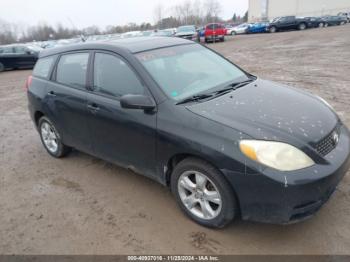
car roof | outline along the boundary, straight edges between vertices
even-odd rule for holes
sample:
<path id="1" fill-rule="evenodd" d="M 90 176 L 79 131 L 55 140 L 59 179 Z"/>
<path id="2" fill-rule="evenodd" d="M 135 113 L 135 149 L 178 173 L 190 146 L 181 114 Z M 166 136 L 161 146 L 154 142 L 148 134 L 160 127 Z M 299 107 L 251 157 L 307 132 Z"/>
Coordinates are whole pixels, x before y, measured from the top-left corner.
<path id="1" fill-rule="evenodd" d="M 123 50 L 124 52 L 135 53 L 173 46 L 189 44 L 193 44 L 195 42 L 188 40 L 184 39 L 175 37 L 136 37 L 132 38 L 128 38 L 112 40 L 108 40 L 84 43 L 80 43 L 44 50 L 40 53 L 40 57 L 43 57 L 57 54 L 66 52 L 83 50 L 94 49 L 104 49 L 113 51 L 117 49 L 119 50 Z"/>

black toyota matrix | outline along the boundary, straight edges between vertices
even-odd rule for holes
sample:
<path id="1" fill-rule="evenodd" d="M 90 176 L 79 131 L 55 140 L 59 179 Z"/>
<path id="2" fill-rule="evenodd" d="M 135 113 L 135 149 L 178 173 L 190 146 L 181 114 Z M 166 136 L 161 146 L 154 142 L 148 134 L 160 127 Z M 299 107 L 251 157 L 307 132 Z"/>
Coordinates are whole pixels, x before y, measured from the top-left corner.
<path id="1" fill-rule="evenodd" d="M 350 140 L 349 131 L 326 101 L 297 89 L 260 79 L 244 71 L 220 55 L 201 45 L 185 39 L 157 37 L 124 39 L 113 42 L 82 44 L 43 51 L 27 84 L 30 114 L 48 153 L 54 157 L 64 157 L 73 148 L 140 173 L 169 187 L 183 211 L 191 218 L 202 225 L 212 227 L 223 227 L 239 215 L 242 219 L 274 223 L 292 223 L 310 217 L 327 201 L 350 166 Z"/>

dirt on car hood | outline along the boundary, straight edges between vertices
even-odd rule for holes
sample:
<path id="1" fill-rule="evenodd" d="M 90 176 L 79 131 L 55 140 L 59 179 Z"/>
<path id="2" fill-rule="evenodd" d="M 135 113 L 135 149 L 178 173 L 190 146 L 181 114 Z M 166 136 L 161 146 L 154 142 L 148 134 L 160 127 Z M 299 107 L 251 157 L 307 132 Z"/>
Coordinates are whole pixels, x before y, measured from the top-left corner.
<path id="1" fill-rule="evenodd" d="M 258 79 L 256 81 L 220 97 L 204 102 L 191 105 L 187 107 L 192 112 L 211 120 L 218 122 L 242 132 L 256 139 L 275 140 L 287 140 L 291 137 L 296 138 L 310 144 L 316 143 L 333 131 L 339 119 L 334 112 L 324 103 L 320 99 L 305 92 L 283 85 L 269 81 Z"/>

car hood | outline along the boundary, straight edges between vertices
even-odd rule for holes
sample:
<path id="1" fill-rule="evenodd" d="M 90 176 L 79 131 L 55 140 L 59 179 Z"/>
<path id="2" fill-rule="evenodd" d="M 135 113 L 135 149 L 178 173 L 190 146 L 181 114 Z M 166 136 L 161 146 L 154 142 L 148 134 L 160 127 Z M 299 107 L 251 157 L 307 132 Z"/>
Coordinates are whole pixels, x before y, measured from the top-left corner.
<path id="1" fill-rule="evenodd" d="M 256 81 L 227 94 L 205 102 L 190 105 L 186 108 L 196 114 L 206 118 L 223 124 L 256 139 L 283 141 L 289 141 L 292 139 L 302 140 L 303 143 L 313 144 L 318 142 L 327 135 L 332 132 L 338 122 L 338 118 L 334 112 L 318 98 L 300 90 L 272 82 L 258 79 Z"/>

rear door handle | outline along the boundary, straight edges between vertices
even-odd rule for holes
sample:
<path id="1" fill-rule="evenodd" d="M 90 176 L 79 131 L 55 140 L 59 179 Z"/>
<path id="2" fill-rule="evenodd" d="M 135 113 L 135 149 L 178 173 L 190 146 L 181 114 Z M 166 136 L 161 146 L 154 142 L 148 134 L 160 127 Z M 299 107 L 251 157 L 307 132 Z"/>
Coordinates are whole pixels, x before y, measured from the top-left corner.
<path id="1" fill-rule="evenodd" d="M 47 93 L 49 94 L 47 95 L 55 97 L 56 95 L 54 91 L 51 91 Z"/>
<path id="2" fill-rule="evenodd" d="M 93 103 L 94 104 L 88 104 L 87 107 L 90 111 L 91 112 L 95 114 L 100 109 L 97 104 Z"/>

